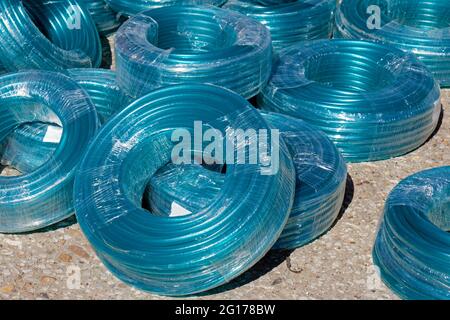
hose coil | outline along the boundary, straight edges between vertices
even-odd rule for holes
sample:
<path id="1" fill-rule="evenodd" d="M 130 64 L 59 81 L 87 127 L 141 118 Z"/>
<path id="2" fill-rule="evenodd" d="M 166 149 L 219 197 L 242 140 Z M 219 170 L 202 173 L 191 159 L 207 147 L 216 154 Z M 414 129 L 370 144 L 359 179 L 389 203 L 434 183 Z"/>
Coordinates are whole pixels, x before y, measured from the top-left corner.
<path id="1" fill-rule="evenodd" d="M 386 159 L 402 155 L 412 151 L 426 142 L 437 126 L 441 110 L 439 87 L 428 70 L 413 56 L 393 47 L 371 42 L 344 40 L 318 40 L 310 43 L 294 46 L 283 51 L 275 65 L 271 80 L 258 97 L 258 103 L 263 110 L 281 112 L 302 119 L 324 131 L 337 146 L 347 161 L 352 162 L 373 161 Z"/>
<path id="2" fill-rule="evenodd" d="M 79 2 L 85 6 L 88 10 L 92 17 L 97 27 L 97 29 L 101 35 L 109 35 L 119 27 L 121 23 L 120 16 L 110 8 L 107 4 L 105 0 L 79 0 Z"/>
<path id="3" fill-rule="evenodd" d="M 0 233 L 13 233 L 31 231 L 39 229 L 60 221 L 73 214 L 73 183 L 75 170 L 88 144 L 97 131 L 98 121 L 94 106 L 85 92 L 76 82 L 61 74 L 45 71 L 30 71 L 14 74 L 10 74 L 0 77 L 0 97 L 2 109 L 0 113 L 0 142 L 4 140 L 19 124 L 30 122 L 53 122 L 55 118 L 59 118 L 64 127 L 62 142 L 51 157 L 45 164 L 28 174 L 16 177 L 8 177 L 0 176 Z"/>
<path id="4" fill-rule="evenodd" d="M 227 0 L 106 0 L 110 7 L 121 14 L 128 16 L 133 16 L 141 12 L 146 10 L 169 6 L 201 5 L 207 5 L 220 6 L 224 4 Z"/>
<path id="5" fill-rule="evenodd" d="M 426 1 L 412 0 L 343 0 L 337 12 L 336 23 L 338 32 L 342 37 L 358 39 L 370 39 L 390 44 L 408 52 L 414 53 L 430 70 L 443 87 L 450 87 L 450 2 L 446 0 L 430 0 Z M 379 14 L 379 26 L 375 25 L 376 20 L 372 20 L 373 14 Z"/>
<path id="6" fill-rule="evenodd" d="M 384 215 L 373 251 L 374 262 L 380 268 L 383 281 L 398 295 L 405 299 L 423 300 L 428 299 L 450 299 L 450 255 L 449 251 L 450 243 L 450 185 L 450 167 L 441 167 L 421 172 L 410 177 L 401 182 L 390 194 L 384 209 Z"/>
<path id="7" fill-rule="evenodd" d="M 301 42 L 310 40 L 330 38 L 333 26 L 334 11 L 336 4 L 335 0 L 301 0 L 284 3 L 272 4 L 264 5 L 257 1 L 229 0 L 223 7 L 223 8 L 239 12 L 259 21 L 263 24 L 270 30 L 274 49 L 278 51 L 291 45 Z"/>
<path id="8" fill-rule="evenodd" d="M 264 166 L 260 164 L 228 164 L 224 186 L 211 205 L 203 210 L 182 217 L 160 217 L 142 208 L 142 201 L 146 185 L 155 172 L 169 162 L 175 143 L 170 139 L 174 131 L 181 128 L 192 129 L 195 121 L 203 120 L 204 127 L 214 128 L 220 132 L 227 133 L 234 128 L 245 130 L 252 128 L 270 130 L 263 118 L 242 98 L 230 91 L 211 85 L 194 84 L 173 86 L 157 90 L 135 102 L 111 119 L 101 130 L 91 145 L 80 165 L 75 184 L 76 214 L 82 230 L 100 258 L 113 274 L 125 282 L 144 290 L 163 295 L 177 296 L 197 293 L 213 288 L 231 280 L 252 266 L 272 247 L 285 225 L 292 205 L 294 190 L 294 168 L 286 146 L 280 141 L 279 171 L 272 175 L 263 175 Z M 237 152 L 241 147 L 237 143 L 231 152 Z"/>
<path id="9" fill-rule="evenodd" d="M 340 212 L 345 194 L 347 171 L 344 160 L 332 142 L 328 139 L 326 135 L 301 120 L 275 113 L 263 114 L 264 118 L 273 129 L 279 129 L 282 137 L 288 148 L 294 163 L 296 174 L 296 188 L 293 207 L 287 224 L 273 249 L 292 249 L 300 247 L 314 240 L 330 229 Z M 208 206 L 215 194 L 219 193 L 224 184 L 225 175 L 220 172 L 221 167 L 215 170 L 199 165 L 179 165 L 169 164 L 155 174 L 151 179 L 147 189 L 146 201 L 151 209 L 159 215 L 173 215 L 191 212 L 196 212 Z"/>
<path id="10" fill-rule="evenodd" d="M 246 98 L 254 97 L 270 76 L 272 57 L 272 50 L 270 33 L 262 24 L 241 14 L 218 8 L 197 6 L 167 7 L 143 12 L 127 21 L 119 30 L 116 37 L 116 59 L 119 85 L 131 97 L 138 98 L 155 89 L 169 85 L 194 82 L 214 84 L 234 91 Z"/>
<path id="11" fill-rule="evenodd" d="M 13 133 L 9 135 L 4 146 L 3 154 L 1 158 L 1 164 L 13 167 L 22 173 L 30 173 L 47 161 L 48 161 L 58 146 L 63 131 L 59 123 L 53 124 L 37 122 L 21 124 Z M 115 113 L 122 109 L 132 101 L 119 88 L 116 82 L 116 75 L 113 71 L 101 69 L 86 69 L 71 69 L 67 70 L 67 75 L 79 84 L 87 93 L 93 102 L 97 112 L 100 123 L 104 123 Z"/>
<path id="12" fill-rule="evenodd" d="M 2 67 L 8 71 L 15 71 L 29 69 L 59 70 L 77 67 L 96 67 L 100 65 L 102 57 L 102 49 L 98 33 L 94 23 L 88 12 L 74 0 L 57 0 L 53 1 L 39 0 L 2 0 L 0 4 L 0 60 Z"/>

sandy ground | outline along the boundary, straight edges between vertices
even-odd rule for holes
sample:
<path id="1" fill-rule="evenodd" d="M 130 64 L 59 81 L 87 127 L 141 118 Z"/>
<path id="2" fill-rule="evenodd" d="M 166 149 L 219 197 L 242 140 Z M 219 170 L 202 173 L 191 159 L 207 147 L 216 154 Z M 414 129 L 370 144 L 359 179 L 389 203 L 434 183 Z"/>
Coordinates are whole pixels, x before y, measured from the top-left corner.
<path id="1" fill-rule="evenodd" d="M 371 251 L 385 199 L 394 186 L 402 179 L 423 169 L 450 164 L 450 115 L 445 111 L 440 130 L 420 149 L 406 156 L 382 162 L 349 165 L 350 178 L 348 186 L 345 212 L 330 232 L 312 244 L 291 252 L 279 253 L 271 252 L 253 268 L 228 285 L 198 298 L 229 299 L 397 299 L 380 281 L 377 270 L 372 266 Z M 162 299 L 160 297 L 135 290 L 115 279 L 99 261 L 77 225 L 69 220 L 43 232 L 21 235 L 0 235 L 0 298 L 51 299 Z M 444 109 L 450 110 L 450 90 L 443 92 Z"/>

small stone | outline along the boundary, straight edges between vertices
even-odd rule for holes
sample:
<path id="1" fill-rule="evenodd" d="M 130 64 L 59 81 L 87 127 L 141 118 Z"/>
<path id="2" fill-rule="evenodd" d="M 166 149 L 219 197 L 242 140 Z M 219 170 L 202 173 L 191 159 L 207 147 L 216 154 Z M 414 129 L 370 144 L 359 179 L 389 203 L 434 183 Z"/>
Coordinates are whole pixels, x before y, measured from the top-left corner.
<path id="1" fill-rule="evenodd" d="M 48 285 L 56 281 L 56 279 L 52 277 L 48 276 L 42 276 L 40 279 L 40 283 L 44 285 Z"/>
<path id="2" fill-rule="evenodd" d="M 280 278 L 278 278 L 276 279 L 272 282 L 273 287 L 274 286 L 282 283 L 282 279 Z"/>
<path id="3" fill-rule="evenodd" d="M 65 253 L 61 253 L 58 258 L 59 261 L 68 263 L 72 261 L 72 259 L 73 259 L 71 255 Z"/>
<path id="4" fill-rule="evenodd" d="M 1 288 L 0 287 L 0 292 L 7 294 L 12 293 L 14 291 L 15 287 L 11 284 L 5 286 Z"/>
<path id="5" fill-rule="evenodd" d="M 82 258 L 87 259 L 89 258 L 89 255 L 84 249 L 80 247 L 75 245 L 71 245 L 70 247 L 69 245 L 69 250 L 76 254 L 78 256 Z"/>

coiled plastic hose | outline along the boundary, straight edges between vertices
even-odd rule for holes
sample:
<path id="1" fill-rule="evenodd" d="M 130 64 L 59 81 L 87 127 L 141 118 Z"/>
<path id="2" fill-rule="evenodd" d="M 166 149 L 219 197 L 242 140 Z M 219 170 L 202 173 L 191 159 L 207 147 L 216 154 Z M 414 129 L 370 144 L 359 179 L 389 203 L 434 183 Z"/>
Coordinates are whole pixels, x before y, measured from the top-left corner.
<path id="1" fill-rule="evenodd" d="M 115 11 L 127 16 L 131 16 L 135 15 L 140 12 L 150 9 L 154 9 L 167 6 L 197 5 L 209 5 L 220 6 L 226 2 L 226 0 L 106 0 L 110 7 L 114 9 Z"/>
<path id="2" fill-rule="evenodd" d="M 3 165 L 7 165 L 13 167 L 22 173 L 30 173 L 47 161 L 52 155 L 58 146 L 61 137 L 62 129 L 60 123 L 52 124 L 37 122 L 27 123 L 20 126 L 5 140 L 3 154 L 0 158 Z M 70 69 L 66 72 L 74 80 L 86 91 L 94 104 L 99 117 L 100 123 L 104 123 L 115 113 L 122 109 L 132 101 L 119 88 L 116 82 L 116 75 L 113 71 L 101 69 L 87 69 Z"/>
<path id="3" fill-rule="evenodd" d="M 279 129 L 293 159 L 296 172 L 296 189 L 293 207 L 287 225 L 274 247 L 276 249 L 293 249 L 304 245 L 316 239 L 330 228 L 336 219 L 341 209 L 345 192 L 347 173 L 346 165 L 342 157 L 332 142 L 321 132 L 301 120 L 274 113 L 262 114 L 272 128 Z M 208 206 L 215 194 L 219 193 L 224 184 L 225 174 L 199 165 L 180 165 L 168 164 L 151 178 L 147 191 L 147 201 L 150 208 L 160 215 L 174 215 L 198 211 Z"/>
<path id="4" fill-rule="evenodd" d="M 116 36 L 116 58 L 119 86 L 132 97 L 137 98 L 157 88 L 175 84 L 196 82 L 213 84 L 230 89 L 247 98 L 255 96 L 267 81 L 270 75 L 272 58 L 272 50 L 270 33 L 262 24 L 241 14 L 218 8 L 197 6 L 177 6 L 145 11 L 127 21 L 119 30 Z"/>
<path id="5" fill-rule="evenodd" d="M 157 90 L 130 105 L 106 123 L 91 145 L 80 165 L 75 184 L 76 214 L 82 230 L 101 259 L 112 273 L 128 284 L 158 294 L 176 296 L 198 293 L 226 283 L 252 266 L 272 247 L 285 225 L 292 205 L 294 190 L 294 168 L 286 146 L 280 141 L 279 171 L 271 175 L 263 174 L 266 167 L 261 164 L 228 164 L 224 186 L 211 205 L 200 211 L 181 217 L 160 217 L 142 208 L 142 201 L 146 185 L 155 172 L 169 162 L 175 143 L 171 141 L 171 135 L 179 128 L 191 130 L 195 121 L 203 121 L 203 128 L 213 128 L 227 136 L 231 129 L 270 129 L 258 112 L 249 105 L 247 101 L 230 91 L 211 85 L 192 84 L 172 86 Z M 227 152 L 237 152 L 242 145 L 238 143 L 236 148 L 232 148 Z"/>
<path id="6" fill-rule="evenodd" d="M 337 13 L 336 22 L 338 32 L 341 36 L 349 38 L 364 38 L 383 42 L 394 45 L 403 50 L 414 53 L 432 72 L 443 87 L 450 87 L 450 0 L 429 0 L 425 1 L 413 0 L 343 0 Z M 377 13 L 375 6 L 380 9 L 381 18 L 380 26 L 376 26 L 373 14 Z"/>
<path id="7" fill-rule="evenodd" d="M 381 160 L 407 154 L 426 142 L 437 126 L 441 110 L 439 87 L 428 70 L 413 56 L 393 47 L 371 42 L 344 40 L 318 40 L 310 43 L 294 46 L 282 52 L 275 66 L 271 79 L 258 98 L 258 104 L 264 110 L 285 113 L 302 119 L 324 131 L 335 143 L 347 161 L 356 162 Z"/>
<path id="8" fill-rule="evenodd" d="M 296 43 L 309 40 L 330 38 L 332 33 L 334 12 L 336 4 L 335 0 L 301 0 L 285 3 L 263 5 L 256 0 L 252 1 L 230 0 L 225 4 L 223 8 L 239 12 L 257 20 L 269 28 L 271 33 L 274 49 L 278 51 Z"/>
<path id="9" fill-rule="evenodd" d="M 60 221 L 73 214 L 73 184 L 75 169 L 88 144 L 97 131 L 98 125 L 98 120 L 95 108 L 85 91 L 75 82 L 69 78 L 58 73 L 39 71 L 28 71 L 14 74 L 10 74 L 0 77 L 0 98 L 1 102 L 0 123 L 0 141 L 4 140 L 18 125 L 28 122 L 53 122 L 57 117 L 64 127 L 61 143 L 51 157 L 45 164 L 28 174 L 16 177 L 10 177 L 0 176 L 0 232 L 7 233 L 25 232 L 39 229 Z"/>
<path id="10" fill-rule="evenodd" d="M 96 24 L 98 32 L 103 35 L 107 35 L 111 33 L 117 29 L 121 25 L 120 15 L 113 11 L 107 4 L 105 0 L 79 0 L 88 10 Z"/>
<path id="11" fill-rule="evenodd" d="M 74 0 L 57 0 L 53 1 L 39 0 L 1 0 L 0 5 L 0 62 L 3 68 L 9 71 L 14 71 L 26 69 L 34 69 L 57 70 L 79 67 L 96 67 L 100 65 L 102 57 L 102 49 L 98 33 L 94 23 L 88 12 Z"/>
<path id="12" fill-rule="evenodd" d="M 450 299 L 450 233 L 450 167 L 441 167 L 418 173 L 401 182 L 390 194 L 384 209 L 384 214 L 373 252 L 374 263 L 380 268 L 383 281 L 398 295 L 405 299 L 446 299 Z"/>

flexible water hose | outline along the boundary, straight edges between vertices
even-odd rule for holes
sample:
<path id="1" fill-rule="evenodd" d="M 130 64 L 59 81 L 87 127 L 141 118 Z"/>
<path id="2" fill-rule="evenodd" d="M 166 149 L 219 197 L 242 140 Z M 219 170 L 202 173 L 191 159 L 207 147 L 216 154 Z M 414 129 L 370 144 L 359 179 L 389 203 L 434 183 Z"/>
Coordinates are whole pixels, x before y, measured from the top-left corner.
<path id="1" fill-rule="evenodd" d="M 76 82 L 65 76 L 57 73 L 41 71 L 28 71 L 14 74 L 10 74 L 0 77 L 0 98 L 1 102 L 0 123 L 0 141 L 4 140 L 17 126 L 23 123 L 40 121 L 50 123 L 58 119 L 64 127 L 61 143 L 51 157 L 45 164 L 28 174 L 16 177 L 10 177 L 0 176 L 0 232 L 7 233 L 15 233 L 36 230 L 60 221 L 73 214 L 73 183 L 75 170 L 88 144 L 97 131 L 98 120 L 95 108 L 87 94 Z"/>
<path id="2" fill-rule="evenodd" d="M 132 97 L 137 98 L 157 88 L 175 84 L 196 82 L 213 84 L 233 90 L 246 98 L 254 97 L 270 76 L 272 57 L 272 50 L 270 33 L 262 24 L 241 14 L 218 8 L 197 6 L 178 6 L 161 8 L 143 12 L 127 21 L 119 30 L 116 36 L 116 58 L 119 86 Z"/>
<path id="3" fill-rule="evenodd" d="M 127 283 L 144 290 L 159 294 L 174 296 L 193 294 L 213 288 L 229 281 L 251 267 L 272 247 L 286 223 L 292 204 L 294 192 L 294 168 L 286 146 L 281 139 L 278 144 L 274 140 L 270 147 L 280 146 L 279 170 L 273 174 L 263 174 L 267 168 L 262 163 L 252 164 L 228 164 L 224 186 L 211 205 L 200 211 L 181 217 L 160 217 L 142 208 L 142 200 L 147 183 L 156 171 L 170 161 L 175 143 L 171 141 L 171 135 L 178 129 L 192 130 L 195 121 L 203 121 L 203 128 L 214 128 L 227 137 L 232 129 L 246 130 L 253 128 L 269 131 L 268 125 L 255 109 L 244 99 L 231 91 L 211 85 L 192 84 L 167 87 L 153 92 L 130 105 L 105 124 L 87 151 L 78 171 L 75 184 L 76 214 L 82 230 L 100 258 L 112 273 Z M 244 145 L 237 143 L 228 152 L 237 152 Z"/>
<path id="4" fill-rule="evenodd" d="M 3 154 L 0 158 L 3 165 L 11 166 L 23 173 L 30 173 L 47 161 L 52 156 L 60 141 L 63 130 L 58 124 L 51 124 L 39 122 L 21 124 L 14 132 L 9 135 L 4 144 Z M 116 75 L 113 71 L 101 69 L 68 69 L 67 74 L 81 86 L 87 93 L 94 104 L 99 117 L 100 123 L 104 123 L 115 113 L 127 105 L 132 101 L 119 88 L 116 82 Z"/>
<path id="5" fill-rule="evenodd" d="M 293 159 L 296 172 L 296 189 L 293 207 L 287 224 L 273 249 L 293 249 L 304 245 L 316 239 L 330 228 L 335 221 L 341 209 L 345 192 L 347 173 L 345 162 L 333 143 L 321 132 L 301 120 L 275 113 L 263 114 L 265 119 L 273 129 L 279 129 Z M 210 204 L 215 194 L 219 193 L 224 184 L 225 174 L 200 165 L 180 165 L 168 164 L 153 176 L 147 189 L 147 200 L 149 207 L 157 214 L 167 216 L 199 211 Z"/>
<path id="6" fill-rule="evenodd" d="M 339 36 L 350 38 L 359 38 L 370 39 L 394 45 L 403 50 L 414 53 L 432 72 L 443 87 L 450 87 L 450 0 L 429 0 L 425 1 L 415 0 L 343 0 L 336 15 L 336 24 Z M 376 25 L 377 19 L 379 21 L 381 25 Z M 380 13 L 380 18 L 374 15 Z"/>
<path id="7" fill-rule="evenodd" d="M 441 299 L 450 300 L 450 233 L 450 167 L 441 167 L 418 173 L 402 181 L 390 194 L 384 209 L 384 214 L 373 252 L 374 263 L 380 268 L 383 281 L 399 296 L 406 299 Z"/>
<path id="8" fill-rule="evenodd" d="M 107 4 L 105 0 L 79 0 L 88 10 L 96 24 L 98 32 L 103 35 L 108 35 L 114 31 L 120 26 L 121 22 L 120 15 L 113 11 Z"/>
<path id="9" fill-rule="evenodd" d="M 220 6 L 227 1 L 225 0 L 106 0 L 110 7 L 114 9 L 115 11 L 127 16 L 132 16 L 149 9 L 154 9 L 167 6 L 199 5 L 209 5 Z"/>
<path id="10" fill-rule="evenodd" d="M 0 5 L 0 62 L 3 68 L 10 71 L 29 69 L 59 70 L 78 67 L 96 67 L 100 65 L 102 57 L 102 50 L 99 36 L 94 23 L 88 12 L 74 0 L 56 0 L 52 1 L 40 0 L 1 0 Z"/>
<path id="11" fill-rule="evenodd" d="M 426 142 L 437 126 L 441 110 L 439 87 L 428 70 L 413 56 L 393 47 L 372 42 L 343 40 L 319 40 L 295 46 L 282 52 L 275 66 L 271 79 L 258 98 L 258 103 L 263 110 L 285 113 L 302 119 L 324 131 L 335 143 L 347 161 L 355 162 L 380 160 L 402 155 L 412 151 Z"/>
<path id="12" fill-rule="evenodd" d="M 336 4 L 335 0 L 301 0 L 284 3 L 264 5 L 256 1 L 230 0 L 223 7 L 223 8 L 239 12 L 257 20 L 266 26 L 270 30 L 274 49 L 278 51 L 297 43 L 309 40 L 330 38 L 332 33 L 334 12 Z"/>

